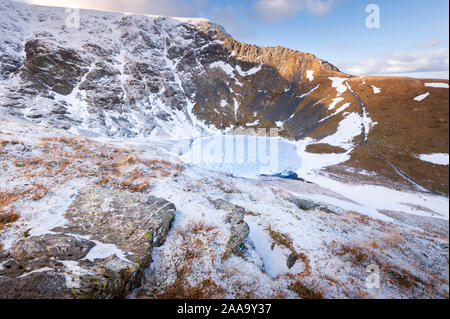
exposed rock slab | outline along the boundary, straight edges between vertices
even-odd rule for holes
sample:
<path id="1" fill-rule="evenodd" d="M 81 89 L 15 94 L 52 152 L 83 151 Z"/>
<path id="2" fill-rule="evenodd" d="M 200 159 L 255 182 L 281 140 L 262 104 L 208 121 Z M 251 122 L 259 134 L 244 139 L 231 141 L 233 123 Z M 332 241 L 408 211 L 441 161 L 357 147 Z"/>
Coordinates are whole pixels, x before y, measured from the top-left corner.
<path id="1" fill-rule="evenodd" d="M 227 211 L 226 222 L 231 224 L 231 234 L 230 238 L 229 243 L 231 250 L 234 254 L 239 254 L 242 245 L 247 238 L 250 232 L 249 226 L 244 220 L 245 209 L 240 206 L 232 204 L 224 200 L 220 199 L 211 200 L 211 202 L 215 208 Z"/>
<path id="2" fill-rule="evenodd" d="M 6 255 L 0 259 L 0 298 L 116 298 L 126 296 L 134 286 L 139 285 L 144 269 L 150 266 L 153 247 L 160 245 L 164 242 L 170 227 L 176 209 L 173 204 L 163 199 L 130 192 L 93 186 L 81 191 L 66 213 L 67 225 L 53 229 L 54 233 L 26 238 L 14 244 Z"/>

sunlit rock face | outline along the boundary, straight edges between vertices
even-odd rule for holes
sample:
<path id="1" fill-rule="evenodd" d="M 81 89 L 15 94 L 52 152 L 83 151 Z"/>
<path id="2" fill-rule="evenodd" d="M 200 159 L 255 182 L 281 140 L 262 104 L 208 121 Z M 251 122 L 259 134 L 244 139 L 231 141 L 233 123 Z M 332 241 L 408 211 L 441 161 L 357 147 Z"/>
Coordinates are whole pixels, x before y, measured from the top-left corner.
<path id="1" fill-rule="evenodd" d="M 316 76 L 322 73 L 339 74 L 336 68 L 312 55 L 281 48 L 263 48 L 234 41 L 221 27 L 203 19 L 178 19 L 165 17 L 130 15 L 81 10 L 79 29 L 67 23 L 69 16 L 65 9 L 22 5 L 3 1 L 0 11 L 2 18 L 2 62 L 0 73 L 3 79 L 1 99 L 3 111 L 64 128 L 81 127 L 107 136 L 147 136 L 151 134 L 183 133 L 196 125 L 201 129 L 209 125 L 221 129 L 244 125 L 257 120 L 267 126 L 292 112 L 301 100 L 300 96 L 309 91 L 311 85 L 305 75 L 308 69 L 316 69 Z"/>

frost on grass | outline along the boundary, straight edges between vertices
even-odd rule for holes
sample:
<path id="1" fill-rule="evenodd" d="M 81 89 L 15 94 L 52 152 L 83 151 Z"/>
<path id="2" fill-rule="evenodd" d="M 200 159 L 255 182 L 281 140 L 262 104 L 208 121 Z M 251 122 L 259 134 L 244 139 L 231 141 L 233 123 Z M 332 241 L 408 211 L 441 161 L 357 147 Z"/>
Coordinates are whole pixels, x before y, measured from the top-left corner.
<path id="1" fill-rule="evenodd" d="M 134 192 L 148 192 L 156 180 L 178 175 L 183 168 L 182 165 L 155 158 L 151 159 L 142 152 L 135 152 L 127 148 L 101 143 L 82 137 L 69 135 L 64 133 L 60 135 L 51 134 L 46 130 L 35 126 L 11 122 L 4 120 L 0 137 L 0 177 L 2 181 L 0 188 L 0 225 L 2 229 L 14 223 L 19 223 L 21 229 L 28 234 L 46 233 L 52 228 L 64 224 L 64 213 L 78 189 L 85 187 L 89 184 L 95 184 L 105 187 L 113 187 Z M 13 139 L 9 132 L 15 132 L 20 125 L 23 134 Z"/>
<path id="2" fill-rule="evenodd" d="M 437 203 L 424 195 L 422 199 L 413 194 L 395 193 L 396 203 L 373 187 L 371 192 L 377 191 L 387 204 L 365 197 L 369 192 L 332 182 L 324 176 L 310 175 L 317 184 L 274 178 L 239 178 L 225 172 L 207 171 L 201 167 L 177 164 L 175 158 L 162 157 L 147 144 L 109 144 L 70 135 L 53 135 L 41 128 L 22 126 L 23 135 L 17 133 L 14 140 L 4 132 L 18 132 L 17 127 L 7 122 L 1 130 L 2 147 L 0 151 L 2 187 L 2 214 L 12 209 L 22 215 L 4 215 L 1 238 L 7 249 L 20 239 L 44 235 L 52 229 L 39 228 L 39 224 L 76 233 L 73 225 L 80 219 L 87 228 L 90 221 L 99 227 L 89 228 L 89 235 L 77 235 L 76 239 L 92 241 L 97 246 L 80 261 L 65 260 L 63 264 L 69 286 L 78 287 L 77 278 L 93 274 L 83 270 L 84 263 L 94 263 L 103 258 L 115 269 L 129 266 L 136 256 L 125 246 L 108 243 L 104 227 L 121 219 L 120 214 L 105 225 L 101 224 L 112 205 L 97 200 L 94 192 L 89 202 L 89 194 L 82 195 L 86 201 L 81 211 L 78 198 L 86 186 L 106 190 L 111 189 L 132 194 L 147 194 L 166 199 L 176 205 L 175 219 L 165 241 L 153 249 L 152 263 L 140 285 L 129 297 L 144 298 L 361 298 L 393 297 L 442 298 L 448 297 L 448 227 L 435 228 L 436 222 L 424 216 L 413 218 L 399 217 L 405 211 L 419 211 L 409 206 L 427 202 L 433 211 L 442 206 L 443 198 Z M 233 228 L 227 220 L 228 210 L 211 204 L 218 200 L 244 208 L 244 222 L 250 227 L 249 236 L 242 243 L 240 249 L 233 252 L 230 245 Z M 355 135 L 361 132 L 361 119 L 349 115 L 347 121 L 354 118 L 354 130 L 340 130 L 325 141 L 349 148 Z M 314 154 L 310 153 L 303 164 L 308 171 L 325 166 L 324 157 L 329 161 L 342 161 L 346 154 Z M 371 262 L 381 267 L 381 290 L 367 290 L 365 286 L 366 268 Z M 52 272 L 45 268 L 32 268 L 21 280 Z M 148 241 L 151 233 L 134 234 L 141 240 Z M 136 266 L 132 263 L 127 275 L 136 274 Z M 124 205 L 136 205 L 136 201 L 124 200 Z M 387 205 L 392 211 L 379 211 Z M 102 279 L 97 284 L 104 287 Z"/>

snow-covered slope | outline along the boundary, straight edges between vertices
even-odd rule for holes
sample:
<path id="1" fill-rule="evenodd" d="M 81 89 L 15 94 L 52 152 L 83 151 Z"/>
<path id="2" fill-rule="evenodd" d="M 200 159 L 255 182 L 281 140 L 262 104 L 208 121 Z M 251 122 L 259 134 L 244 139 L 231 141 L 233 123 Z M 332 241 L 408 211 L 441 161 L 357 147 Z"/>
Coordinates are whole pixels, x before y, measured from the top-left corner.
<path id="1" fill-rule="evenodd" d="M 62 8 L 32 6 L 1 0 L 2 56 L 1 72 L 3 79 L 0 100 L 4 111 L 63 128 L 75 127 L 110 136 L 141 136 L 158 135 L 185 136 L 197 125 L 204 128 L 203 121 L 212 122 L 206 114 L 199 114 L 200 122 L 194 114 L 194 105 L 209 103 L 211 86 L 226 76 L 240 86 L 261 70 L 262 64 L 250 68 L 244 63 L 231 59 L 218 35 L 228 37 L 221 28 L 204 19 L 190 19 L 148 16 L 81 10 L 79 29 L 66 23 L 72 13 Z M 233 94 L 231 87 L 224 87 L 228 94 L 223 103 L 224 117 L 236 118 L 240 103 L 237 92 Z"/>
<path id="2" fill-rule="evenodd" d="M 328 189 L 314 183 L 271 177 L 241 178 L 195 166 L 183 165 L 179 156 L 170 152 L 173 141 L 139 142 L 134 139 L 113 139 L 107 142 L 80 137 L 63 130 L 39 126 L 23 121 L 1 119 L 0 136 L 0 286 L 0 298 L 11 298 L 243 298 L 448 298 L 448 199 L 431 195 L 395 192 L 378 187 L 353 186 L 327 180 Z M 163 234 L 144 229 L 169 221 L 147 219 L 167 207 L 176 208 L 170 230 L 166 228 Z M 368 265 L 376 265 L 380 272 L 380 289 L 367 288 Z M 155 201 L 155 197 L 167 200 L 156 207 L 145 205 Z M 157 236 L 163 236 L 155 246 Z"/>
<path id="3" fill-rule="evenodd" d="M 213 28 L 205 19 L 180 19 L 144 16 L 128 16 L 124 14 L 100 12 L 82 10 L 80 16 L 80 29 L 70 28 L 65 23 L 69 15 L 64 8 L 54 8 L 25 5 L 2 0 L 0 8 L 2 35 L 2 60 L 1 73 L 4 79 L 1 85 L 1 104 L 4 110 L 40 122 L 66 128 L 75 127 L 88 130 L 102 135 L 131 136 L 169 133 L 173 136 L 185 135 L 187 130 L 191 131 L 196 122 L 192 112 L 193 102 L 189 97 L 195 92 L 190 82 L 194 73 L 199 73 L 202 67 L 194 57 L 189 69 L 180 61 L 183 57 L 182 52 L 194 53 L 194 49 L 215 44 L 195 28 Z"/>

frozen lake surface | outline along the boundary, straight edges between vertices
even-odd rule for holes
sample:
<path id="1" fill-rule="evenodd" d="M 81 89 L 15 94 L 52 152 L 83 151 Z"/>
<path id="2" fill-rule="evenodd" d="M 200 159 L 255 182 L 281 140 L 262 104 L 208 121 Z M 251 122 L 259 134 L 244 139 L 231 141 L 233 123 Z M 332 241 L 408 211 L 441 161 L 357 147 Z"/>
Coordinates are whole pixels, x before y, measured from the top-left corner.
<path id="1" fill-rule="evenodd" d="M 297 151 L 297 145 L 277 137 L 270 137 L 242 135 L 216 135 L 205 137 L 200 137 L 192 141 L 189 149 L 185 153 L 180 156 L 185 163 L 191 163 L 209 170 L 222 172 L 231 174 L 235 176 L 251 178 L 261 175 L 286 174 L 284 173 L 295 172 L 301 167 L 302 160 Z"/>

